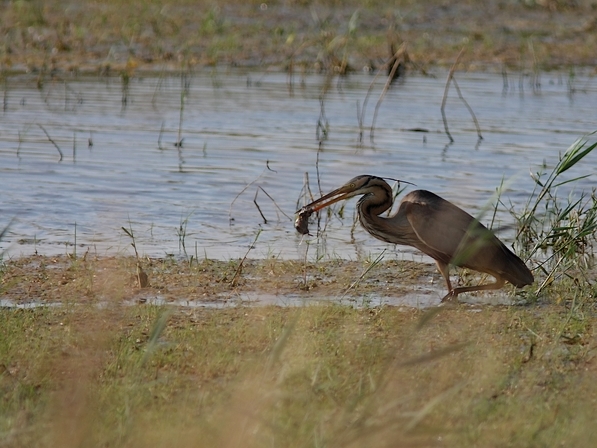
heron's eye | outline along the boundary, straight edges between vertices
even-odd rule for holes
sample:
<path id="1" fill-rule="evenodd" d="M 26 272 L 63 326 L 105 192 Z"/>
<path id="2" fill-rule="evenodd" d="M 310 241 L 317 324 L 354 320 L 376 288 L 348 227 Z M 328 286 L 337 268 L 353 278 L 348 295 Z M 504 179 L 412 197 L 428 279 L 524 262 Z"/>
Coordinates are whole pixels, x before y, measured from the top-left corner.
<path id="1" fill-rule="evenodd" d="M 355 188 L 356 187 L 355 183 L 351 183 L 350 186 L 350 188 Z"/>

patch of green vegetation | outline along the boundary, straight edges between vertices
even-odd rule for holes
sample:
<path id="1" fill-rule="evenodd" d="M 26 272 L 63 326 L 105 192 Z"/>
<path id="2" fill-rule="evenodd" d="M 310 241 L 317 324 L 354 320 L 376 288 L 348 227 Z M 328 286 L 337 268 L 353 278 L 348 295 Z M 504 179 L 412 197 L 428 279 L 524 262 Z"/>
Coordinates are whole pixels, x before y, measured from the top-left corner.
<path id="1" fill-rule="evenodd" d="M 595 268 L 594 244 L 597 233 L 597 197 L 595 191 L 589 193 L 572 191 L 566 199 L 558 198 L 558 189 L 564 185 L 570 185 L 587 176 L 566 178 L 567 172 L 582 162 L 584 158 L 597 148 L 597 143 L 589 144 L 586 139 L 579 139 L 569 147 L 549 173 L 539 172 L 533 175 L 535 189 L 531 194 L 523 211 L 519 213 L 512 212 L 518 223 L 518 229 L 516 240 L 524 257 L 534 259 L 537 265 L 537 272 L 543 275 L 536 293 L 540 294 L 548 285 L 563 277 L 573 281 L 578 286 L 583 285 L 575 291 L 587 290 L 592 293 L 592 274 Z"/>

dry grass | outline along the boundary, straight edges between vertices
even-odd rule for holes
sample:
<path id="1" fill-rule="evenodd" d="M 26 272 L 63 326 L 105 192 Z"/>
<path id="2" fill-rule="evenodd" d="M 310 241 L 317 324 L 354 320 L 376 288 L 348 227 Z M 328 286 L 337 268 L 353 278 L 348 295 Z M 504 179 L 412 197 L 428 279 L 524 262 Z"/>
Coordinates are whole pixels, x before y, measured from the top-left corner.
<path id="1" fill-rule="evenodd" d="M 37 258 L 7 262 L 3 271 L 1 289 L 4 298 L 41 299 L 47 304 L 60 300 L 63 306 L 0 310 L 0 432 L 5 446 L 281 446 L 285 447 L 320 446 L 524 446 L 547 445 L 592 446 L 597 440 L 593 419 L 597 405 L 594 291 L 559 282 L 539 304 L 519 307 L 469 307 L 464 305 L 424 311 L 391 307 L 357 309 L 333 304 L 292 308 L 239 306 L 222 309 L 195 309 L 126 304 L 143 294 L 134 285 L 135 259 L 75 260 Z M 236 272 L 236 263 L 203 262 L 193 266 L 168 260 L 154 263 L 148 270 L 152 284 L 164 291 L 176 287 L 171 293 L 217 294 L 232 288 L 225 280 Z M 270 260 L 247 263 L 239 288 L 277 276 L 299 277 L 303 268 L 298 263 Z M 342 284 L 344 262 L 339 261 L 319 267 Z M 395 262 L 378 267 L 381 277 L 386 270 L 400 271 Z M 292 286 L 297 292 L 309 294 L 297 279 Z"/>

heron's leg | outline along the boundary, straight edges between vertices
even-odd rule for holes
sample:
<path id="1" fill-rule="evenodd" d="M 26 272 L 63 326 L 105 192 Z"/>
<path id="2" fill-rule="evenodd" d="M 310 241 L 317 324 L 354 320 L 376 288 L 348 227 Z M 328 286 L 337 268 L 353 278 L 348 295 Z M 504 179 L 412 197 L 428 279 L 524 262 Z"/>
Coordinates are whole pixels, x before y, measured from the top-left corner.
<path id="1" fill-rule="evenodd" d="M 496 290 L 501 288 L 505 285 L 505 281 L 502 277 L 497 277 L 495 282 L 493 283 L 481 285 L 464 287 L 458 287 L 451 290 L 442 300 L 442 302 L 449 299 L 456 298 L 460 293 L 476 291 L 485 290 Z"/>
<path id="2" fill-rule="evenodd" d="M 451 293 L 453 289 L 450 281 L 449 274 L 449 265 L 438 260 L 435 260 L 438 269 L 444 278 L 446 282 L 449 293 Z"/>

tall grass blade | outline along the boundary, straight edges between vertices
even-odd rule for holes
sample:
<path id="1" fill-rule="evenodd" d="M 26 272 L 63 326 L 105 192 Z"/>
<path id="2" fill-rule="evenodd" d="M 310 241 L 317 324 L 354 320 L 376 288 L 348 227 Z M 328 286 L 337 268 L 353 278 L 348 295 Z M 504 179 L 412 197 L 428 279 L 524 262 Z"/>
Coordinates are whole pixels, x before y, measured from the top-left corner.
<path id="1" fill-rule="evenodd" d="M 590 153 L 597 147 L 597 142 L 584 149 L 582 148 L 586 145 L 587 141 L 582 139 L 578 139 L 565 153 L 556 171 L 556 175 L 561 174 L 574 166 L 581 160 Z"/>

